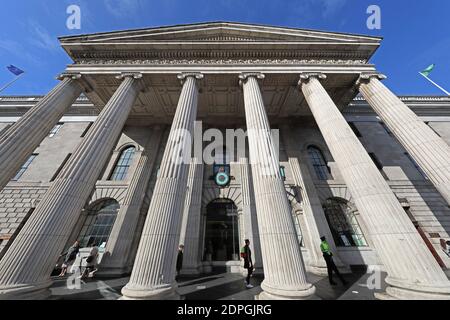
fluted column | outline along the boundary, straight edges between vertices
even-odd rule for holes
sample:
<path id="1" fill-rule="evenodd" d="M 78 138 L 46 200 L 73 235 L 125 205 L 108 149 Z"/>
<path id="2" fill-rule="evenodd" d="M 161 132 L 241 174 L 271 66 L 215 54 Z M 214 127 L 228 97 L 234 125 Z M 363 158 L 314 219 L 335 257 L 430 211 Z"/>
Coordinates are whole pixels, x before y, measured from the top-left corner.
<path id="1" fill-rule="evenodd" d="M 241 83 L 243 87 L 245 110 L 248 134 L 250 161 L 252 169 L 254 190 L 265 278 L 260 287 L 265 291 L 260 294 L 259 299 L 308 299 L 315 293 L 315 287 L 308 283 L 303 259 L 291 213 L 291 209 L 281 175 L 279 161 L 271 135 L 270 128 L 261 92 L 258 83 L 258 79 L 263 79 L 264 75 L 257 73 L 240 74 Z"/>
<path id="2" fill-rule="evenodd" d="M 187 189 L 186 199 L 184 207 L 184 211 L 179 243 L 184 245 L 183 264 L 181 272 L 184 274 L 198 274 L 200 271 L 201 258 L 200 247 L 200 227 L 203 181 L 204 164 L 198 158 L 193 158 L 190 165 Z"/>
<path id="3" fill-rule="evenodd" d="M 125 198 L 121 206 L 106 246 L 105 253 L 102 258 L 99 274 L 106 275 L 122 275 L 130 272 L 129 260 L 133 242 L 138 225 L 141 207 L 146 193 L 148 184 L 153 170 L 155 161 L 158 153 L 163 131 L 161 127 L 157 126 L 152 130 L 151 137 L 145 145 L 143 150 L 139 158 L 137 166 L 129 185 L 127 191 Z"/>
<path id="4" fill-rule="evenodd" d="M 302 91 L 320 130 L 339 168 L 345 182 L 368 228 L 369 236 L 373 243 L 382 262 L 385 266 L 388 273 L 386 281 L 389 285 L 386 292 L 391 298 L 404 299 L 450 299 L 450 283 L 442 270 L 435 260 L 404 211 L 394 194 L 334 103 L 321 84 L 319 80 L 326 77 L 322 74 L 302 74 L 300 82 Z"/>
<path id="5" fill-rule="evenodd" d="M 99 115 L 96 121 L 61 172 L 51 186 L 0 262 L 0 299 L 17 298 L 23 299 L 44 297 L 49 294 L 48 288 L 51 284 L 50 276 L 59 255 L 62 251 L 98 178 L 111 155 L 112 150 L 121 132 L 141 88 L 140 75 L 124 75 L 123 81 L 110 100 Z"/>
<path id="6" fill-rule="evenodd" d="M 167 143 L 142 234 L 130 280 L 122 290 L 123 298 L 128 299 L 165 299 L 177 298 L 175 276 L 175 269 L 182 217 L 188 174 L 189 158 L 185 155 L 190 154 L 191 138 L 197 113 L 198 95 L 197 80 L 202 78 L 202 74 L 194 73 L 185 73 L 178 77 L 184 82 L 176 111 Z"/>
<path id="7" fill-rule="evenodd" d="M 4 188 L 15 175 L 20 168 L 66 112 L 81 94 L 82 90 L 79 80 L 82 76 L 73 74 L 64 74 L 59 77 L 62 81 L 49 93 L 25 114 L 0 137 L 0 190 Z"/>
<path id="8" fill-rule="evenodd" d="M 254 274 L 263 273 L 263 265 L 261 257 L 261 250 L 258 227 L 254 203 L 252 203 L 251 194 L 253 194 L 252 181 L 251 179 L 252 175 L 247 158 L 240 158 L 240 176 L 242 200 L 242 213 L 241 217 L 243 220 L 243 236 L 240 240 L 241 242 L 246 239 L 250 239 L 250 245 L 252 252 L 253 262 L 255 269 Z"/>
<path id="9" fill-rule="evenodd" d="M 447 202 L 450 206 L 450 146 L 427 125 L 406 105 L 392 92 L 380 82 L 387 77 L 377 73 L 371 73 L 369 74 L 362 74 L 358 82 L 360 91 L 366 100 L 380 117 L 401 144 L 417 163 Z"/>
<path id="10" fill-rule="evenodd" d="M 321 237 L 325 236 L 333 253 L 335 265 L 347 272 L 348 269 L 340 259 L 332 234 L 327 222 L 322 206 L 313 182 L 310 176 L 308 169 L 304 163 L 301 164 L 297 158 L 289 158 L 289 161 L 294 179 L 297 185 L 301 188 L 303 213 L 304 215 L 307 228 L 307 234 L 305 234 L 305 239 L 310 238 L 306 241 L 310 244 L 311 271 L 319 275 L 327 275 L 327 267 L 320 247 L 321 241 Z"/>
<path id="11" fill-rule="evenodd" d="M 307 165 L 308 159 L 299 149 L 300 145 L 303 141 L 299 143 L 295 129 L 288 125 L 282 126 L 282 134 L 292 173 L 295 183 L 301 190 L 303 214 L 306 224 L 307 229 L 304 235 L 304 238 L 310 254 L 310 268 L 313 273 L 320 275 L 327 275 L 327 267 L 320 247 L 322 235 L 326 237 L 334 256 L 334 263 L 343 271 L 348 271 L 348 267 L 344 265 L 340 258 L 320 200 L 315 186 Z"/>

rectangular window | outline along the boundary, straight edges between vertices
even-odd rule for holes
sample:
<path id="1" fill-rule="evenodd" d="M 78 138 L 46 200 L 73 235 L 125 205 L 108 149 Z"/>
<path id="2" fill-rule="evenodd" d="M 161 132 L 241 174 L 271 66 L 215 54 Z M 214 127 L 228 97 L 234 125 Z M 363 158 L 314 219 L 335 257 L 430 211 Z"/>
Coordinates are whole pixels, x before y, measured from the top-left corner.
<path id="1" fill-rule="evenodd" d="M 362 137 L 361 133 L 360 132 L 354 123 L 355 122 L 350 122 L 348 123 L 350 127 L 357 137 Z"/>
<path id="2" fill-rule="evenodd" d="M 380 124 L 384 129 L 387 133 L 388 135 L 393 136 L 392 132 L 387 126 L 384 122 L 380 122 Z"/>
<path id="3" fill-rule="evenodd" d="M 72 154 L 73 153 L 69 153 L 64 160 L 58 169 L 55 173 L 53 177 L 51 178 L 50 182 L 53 182 L 57 177 L 65 165 L 68 161 Z"/>
<path id="4" fill-rule="evenodd" d="M 425 180 L 429 180 L 427 176 L 420 166 L 417 163 L 411 156 L 409 153 L 405 152 L 405 155 L 410 161 L 413 165 L 419 172 L 423 177 Z"/>
<path id="5" fill-rule="evenodd" d="M 90 122 L 86 128 L 83 132 L 80 137 L 85 137 L 85 136 L 93 124 L 93 122 Z"/>
<path id="6" fill-rule="evenodd" d="M 379 170 L 382 170 L 383 168 L 383 166 L 374 153 L 369 153 L 369 155 Z"/>
<path id="7" fill-rule="evenodd" d="M 50 132 L 49 136 L 50 138 L 55 136 L 64 124 L 65 123 L 57 123 Z"/>
<path id="8" fill-rule="evenodd" d="M 376 166 L 379 170 L 383 177 L 387 180 L 388 180 L 388 178 L 383 169 L 384 167 L 383 165 L 380 161 L 376 156 L 374 153 L 369 153 L 369 155 Z"/>
<path id="9" fill-rule="evenodd" d="M 13 181 L 18 181 L 24 173 L 28 168 L 33 161 L 37 156 L 39 154 L 32 154 L 25 163 L 24 163 L 15 176 L 12 180 Z"/>

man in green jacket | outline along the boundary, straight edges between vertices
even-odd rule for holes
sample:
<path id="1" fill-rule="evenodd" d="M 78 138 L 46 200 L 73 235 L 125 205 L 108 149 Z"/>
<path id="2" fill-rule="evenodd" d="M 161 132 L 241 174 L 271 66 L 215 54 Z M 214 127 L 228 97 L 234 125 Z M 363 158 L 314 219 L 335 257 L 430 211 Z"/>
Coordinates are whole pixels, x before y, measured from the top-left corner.
<path id="1" fill-rule="evenodd" d="M 330 247 L 324 236 L 322 238 L 321 236 L 322 243 L 321 241 L 320 247 L 323 254 L 323 256 L 326 262 L 329 280 L 330 284 L 332 285 L 336 285 L 336 284 L 333 280 L 332 275 L 333 277 L 333 271 L 335 272 L 340 280 L 345 286 L 347 283 L 340 273 L 334 262 L 332 257 L 333 255 L 331 251 L 330 252 Z"/>

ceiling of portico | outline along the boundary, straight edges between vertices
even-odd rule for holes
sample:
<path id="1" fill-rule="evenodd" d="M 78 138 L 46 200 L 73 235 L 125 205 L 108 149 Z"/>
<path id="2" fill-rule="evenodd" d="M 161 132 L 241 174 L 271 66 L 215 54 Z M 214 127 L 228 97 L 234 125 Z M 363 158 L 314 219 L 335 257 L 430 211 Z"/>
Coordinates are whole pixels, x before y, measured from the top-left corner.
<path id="1" fill-rule="evenodd" d="M 199 92 L 198 118 L 206 123 L 227 125 L 245 123 L 244 101 L 242 92 L 237 75 L 205 75 L 204 79 L 199 82 Z M 146 89 L 139 96 L 130 116 L 130 120 L 145 125 L 151 123 L 170 123 L 175 112 L 182 86 L 175 75 L 160 74 L 162 75 L 144 75 L 143 79 Z M 260 86 L 268 116 L 273 124 L 293 118 L 312 115 L 302 94 L 297 87 L 298 75 L 292 74 L 279 75 L 271 74 L 260 82 Z M 356 96 L 356 92 L 352 88 L 358 77 L 349 73 L 342 75 L 331 75 L 322 82 L 327 91 L 338 106 L 342 109 Z M 94 84 L 93 91 L 86 94 L 92 102 L 101 108 L 109 100 L 121 82 L 117 79 L 108 75 L 97 75 L 93 76 L 87 76 L 87 80 Z"/>

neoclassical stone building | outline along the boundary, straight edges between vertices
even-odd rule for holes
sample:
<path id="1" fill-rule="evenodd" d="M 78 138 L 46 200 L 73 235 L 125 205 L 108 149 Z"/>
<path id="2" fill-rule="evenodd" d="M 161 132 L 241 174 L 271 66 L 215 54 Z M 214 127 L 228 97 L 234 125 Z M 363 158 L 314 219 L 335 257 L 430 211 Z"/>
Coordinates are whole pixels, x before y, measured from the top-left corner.
<path id="1" fill-rule="evenodd" d="M 327 236 L 340 269 L 358 265 L 380 265 L 387 273 L 388 289 L 380 298 L 415 299 L 449 299 L 450 283 L 446 275 L 450 260 L 443 245 L 450 239 L 450 97 L 398 97 L 380 82 L 384 77 L 369 60 L 382 43 L 377 37 L 235 23 L 218 22 L 62 37 L 59 42 L 73 61 L 59 77 L 60 83 L 45 96 L 0 97 L 0 299 L 47 297 L 51 274 L 60 254 L 79 238 L 85 255 L 93 243 L 101 247 L 100 275 L 132 275 L 122 292 L 125 299 L 176 299 L 175 264 L 177 244 L 185 244 L 184 274 L 209 273 L 214 267 L 226 267 L 229 272 L 242 272 L 238 249 L 246 237 L 251 240 L 256 268 L 265 275 L 260 299 L 306 299 L 314 296 L 315 288 L 308 282 L 307 271 L 325 275 L 326 268 L 319 247 L 321 236 Z M 225 146 L 212 165 L 191 156 L 190 163 L 176 163 L 170 159 L 192 144 L 180 144 L 178 129 L 204 134 L 203 148 L 208 146 L 208 129 L 241 129 L 249 132 L 244 155 L 236 156 L 236 149 Z M 268 133 L 271 128 L 279 131 L 277 139 Z"/>

